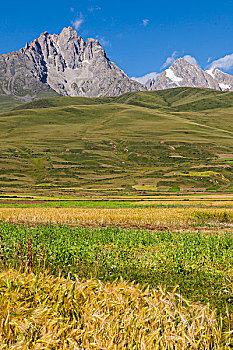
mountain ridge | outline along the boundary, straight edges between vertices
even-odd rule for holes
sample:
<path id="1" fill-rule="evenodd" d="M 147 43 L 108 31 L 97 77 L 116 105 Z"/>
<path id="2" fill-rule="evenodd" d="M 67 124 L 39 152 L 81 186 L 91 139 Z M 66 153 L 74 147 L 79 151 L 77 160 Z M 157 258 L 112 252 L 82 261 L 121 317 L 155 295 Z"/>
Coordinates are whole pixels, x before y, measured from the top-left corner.
<path id="1" fill-rule="evenodd" d="M 41 93 L 54 93 L 66 96 L 85 96 L 89 97 L 104 96 L 116 96 L 128 91 L 147 90 L 143 85 L 130 79 L 115 63 L 111 62 L 98 40 L 91 38 L 86 41 L 71 27 L 63 29 L 61 33 L 51 35 L 47 31 L 43 33 L 37 38 L 20 50 L 5 54 L 0 56 L 0 94 L 13 95 L 30 99 Z"/>
<path id="2" fill-rule="evenodd" d="M 161 90 L 170 88 L 183 87 L 193 87 L 208 88 L 223 91 L 233 91 L 233 76 L 227 74 L 216 68 L 207 70 L 206 71 L 201 68 L 196 64 L 192 64 L 183 58 L 178 58 L 171 66 L 159 74 L 154 78 L 147 81 L 145 85 L 147 88 L 147 90 Z"/>
<path id="3" fill-rule="evenodd" d="M 139 78 L 131 78 L 113 62 L 109 58 L 98 40 L 90 38 L 85 41 L 71 26 L 62 30 L 60 34 L 50 34 L 46 31 L 19 50 L 0 55 L 0 96 L 8 97 L 8 104 L 12 98 L 12 104 L 17 105 L 19 100 L 26 102 L 46 97 L 68 96 L 75 97 L 109 97 L 120 96 L 127 92 L 140 91 L 161 90 L 180 87 L 192 87 L 207 88 L 222 91 L 233 91 L 233 76 L 225 73 L 216 68 L 207 70 L 206 71 L 182 58 L 178 58 L 171 66 L 159 74 L 154 72 Z M 146 81 L 147 77 L 151 79 Z"/>

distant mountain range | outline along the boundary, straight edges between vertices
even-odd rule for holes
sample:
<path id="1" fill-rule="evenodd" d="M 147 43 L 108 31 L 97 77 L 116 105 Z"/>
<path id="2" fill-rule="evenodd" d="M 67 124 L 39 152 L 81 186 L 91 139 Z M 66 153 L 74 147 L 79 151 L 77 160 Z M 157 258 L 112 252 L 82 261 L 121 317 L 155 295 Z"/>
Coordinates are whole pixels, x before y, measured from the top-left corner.
<path id="1" fill-rule="evenodd" d="M 222 72 L 216 68 L 214 69 L 205 71 L 196 65 L 191 64 L 184 59 L 180 58 L 175 61 L 171 66 L 160 74 L 152 73 L 140 78 L 134 78 L 130 79 L 116 64 L 110 61 L 105 51 L 97 39 L 89 39 L 85 42 L 72 27 L 62 29 L 61 35 L 51 35 L 46 32 L 42 33 L 39 38 L 33 41 L 20 50 L 6 54 L 0 56 L 0 95 L 4 95 L 13 96 L 28 101 L 44 96 L 54 96 L 58 95 L 69 96 L 84 96 L 89 97 L 112 96 L 118 96 L 126 92 L 135 91 L 157 90 L 180 87 L 199 87 L 208 88 L 225 91 L 233 91 L 233 76 Z"/>
<path id="2" fill-rule="evenodd" d="M 204 71 L 197 65 L 191 64 L 184 59 L 179 58 L 167 69 L 152 79 L 147 80 L 145 85 L 148 90 L 159 90 L 171 88 L 184 87 L 198 87 L 214 89 L 222 91 L 233 91 L 233 76 L 225 73 L 216 68 L 209 70 Z"/>

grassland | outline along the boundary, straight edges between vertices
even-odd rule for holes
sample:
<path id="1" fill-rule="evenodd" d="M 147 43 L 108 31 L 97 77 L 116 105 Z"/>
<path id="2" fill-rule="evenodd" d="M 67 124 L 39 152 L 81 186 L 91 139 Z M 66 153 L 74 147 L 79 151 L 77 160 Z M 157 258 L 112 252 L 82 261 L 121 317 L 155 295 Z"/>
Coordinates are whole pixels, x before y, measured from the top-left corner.
<path id="1" fill-rule="evenodd" d="M 22 104 L 22 100 L 21 100 L 18 98 L 11 96 L 2 96 L 4 95 L 0 96 L 0 113 L 6 112 Z"/>
<path id="2" fill-rule="evenodd" d="M 115 98 L 76 98 L 64 97 L 44 99 L 18 106 L 15 110 L 0 114 L 0 187 L 2 193 L 55 194 L 69 194 L 76 195 L 91 189 L 99 193 L 111 190 L 116 193 L 135 193 L 178 192 L 233 191 L 232 159 L 233 161 L 233 135 L 232 130 L 233 94 L 203 89 L 181 88 L 162 91 L 129 93 Z"/>
<path id="3" fill-rule="evenodd" d="M 232 128 L 233 94 L 204 89 L 181 88 L 161 91 L 129 93 L 115 98 L 72 98 L 64 97 L 43 99 L 24 104 L 15 101 L 14 109 L 10 111 L 10 100 L 0 99 L 0 190 L 0 349 L 134 349 L 140 350 L 169 349 L 229 349 L 233 347 L 233 171 L 233 132 Z"/>

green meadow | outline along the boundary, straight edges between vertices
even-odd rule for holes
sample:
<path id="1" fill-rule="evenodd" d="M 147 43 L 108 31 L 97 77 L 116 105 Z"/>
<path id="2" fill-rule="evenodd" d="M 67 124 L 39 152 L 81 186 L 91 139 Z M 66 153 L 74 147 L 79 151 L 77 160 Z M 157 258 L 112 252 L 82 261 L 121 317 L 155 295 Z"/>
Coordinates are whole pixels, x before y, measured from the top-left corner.
<path id="1" fill-rule="evenodd" d="M 0 100 L 0 170 L 0 187 L 3 193 L 75 194 L 80 190 L 112 191 L 118 193 L 128 193 L 180 192 L 233 191 L 232 163 L 233 159 L 233 133 L 232 129 L 233 93 L 194 88 L 179 88 L 159 91 L 128 93 L 119 97 L 105 98 L 59 97 L 39 100 L 7 108 L 6 102 Z"/>

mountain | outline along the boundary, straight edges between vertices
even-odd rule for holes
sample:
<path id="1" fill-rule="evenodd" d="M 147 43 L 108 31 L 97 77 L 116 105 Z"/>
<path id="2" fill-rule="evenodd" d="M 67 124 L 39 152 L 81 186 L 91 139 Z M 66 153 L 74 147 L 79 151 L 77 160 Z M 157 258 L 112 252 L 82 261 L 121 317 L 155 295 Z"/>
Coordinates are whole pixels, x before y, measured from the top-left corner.
<path id="1" fill-rule="evenodd" d="M 141 77 L 131 77 L 131 79 L 136 81 L 142 84 L 146 84 L 148 80 L 151 80 L 156 78 L 158 74 L 159 73 L 153 72 L 151 73 L 149 73 Z"/>
<path id="2" fill-rule="evenodd" d="M 63 29 L 61 33 L 51 35 L 47 32 L 42 33 L 39 37 L 23 48 L 17 51 L 6 54 L 0 56 L 0 103 L 2 112 L 8 109 L 9 104 L 13 107 L 20 105 L 22 100 L 26 102 L 45 97 L 70 96 L 95 97 L 106 97 L 119 96 L 127 92 L 153 90 L 160 90 L 179 87 L 195 87 L 208 88 L 223 91 L 233 91 L 233 76 L 222 72 L 216 68 L 204 71 L 199 66 L 181 58 L 177 59 L 168 69 L 159 74 L 153 72 L 141 77 L 130 79 L 115 63 L 111 62 L 98 40 L 89 38 L 86 42 L 71 26 Z"/>
<path id="3" fill-rule="evenodd" d="M 18 51 L 5 54 L 0 56 L 0 96 L 8 96 L 8 98 L 15 97 L 19 97 L 24 100 L 27 101 L 40 96 L 44 94 L 48 94 L 56 95 L 55 91 L 52 90 L 46 81 L 46 67 L 44 63 L 43 58 L 38 52 L 34 52 L 34 55 L 32 55 L 33 49 L 26 47 Z"/>
<path id="4" fill-rule="evenodd" d="M 160 90 L 179 87 L 193 87 L 208 88 L 223 91 L 233 91 L 233 76 L 225 73 L 216 68 L 204 71 L 197 64 L 192 64 L 185 59 L 179 58 L 167 69 L 153 78 L 148 79 L 145 85 L 148 90 Z M 150 74 L 146 75 L 149 76 Z"/>
<path id="5" fill-rule="evenodd" d="M 219 90 L 219 86 L 218 82 L 216 78 L 206 72 L 196 65 L 191 64 L 184 59 L 179 58 L 167 69 L 160 74 L 154 79 L 147 82 L 146 86 L 148 90 L 159 90 L 171 88 L 182 87 L 198 87 L 209 88 Z"/>
<path id="6" fill-rule="evenodd" d="M 61 35 L 51 35 L 46 32 L 42 33 L 38 39 L 36 39 L 18 51 L 9 53 L 0 56 L 0 95 L 12 95 L 22 97 L 29 100 L 38 96 L 38 95 L 50 93 L 68 96 L 86 96 L 90 97 L 105 96 L 116 96 L 129 91 L 147 90 L 142 84 L 132 80 L 115 64 L 109 60 L 105 51 L 98 41 L 94 39 L 89 39 L 85 42 L 72 27 L 62 29 Z"/>
<path id="7" fill-rule="evenodd" d="M 220 88 L 220 90 L 225 91 L 233 91 L 233 76 L 230 75 L 223 72 L 216 68 L 212 69 L 205 71 L 210 75 L 216 80 L 217 80 Z"/>

